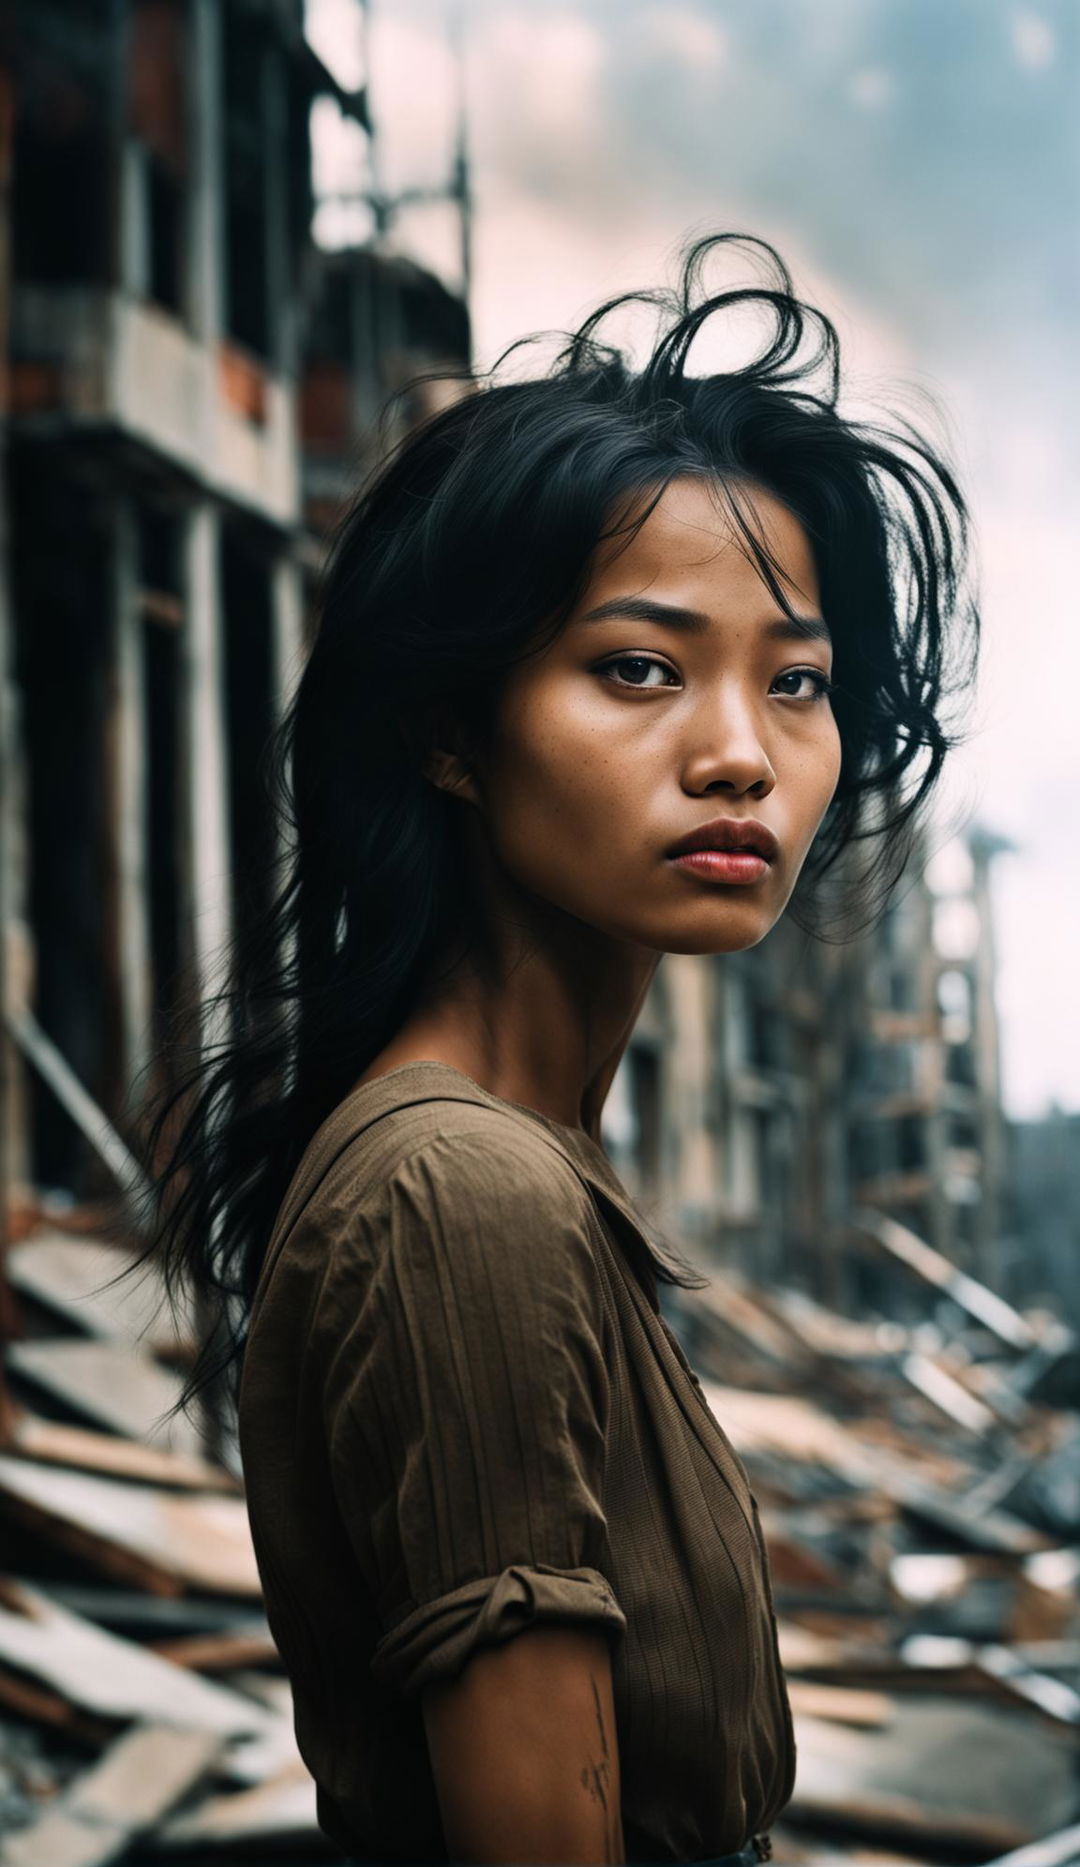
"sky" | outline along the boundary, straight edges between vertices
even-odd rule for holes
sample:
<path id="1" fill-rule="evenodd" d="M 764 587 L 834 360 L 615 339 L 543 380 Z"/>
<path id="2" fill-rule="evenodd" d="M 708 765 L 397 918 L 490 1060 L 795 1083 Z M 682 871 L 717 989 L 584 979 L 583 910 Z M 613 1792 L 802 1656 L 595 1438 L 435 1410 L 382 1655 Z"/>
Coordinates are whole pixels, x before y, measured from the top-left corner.
<path id="1" fill-rule="evenodd" d="M 571 327 L 607 294 L 672 279 L 679 245 L 688 235 L 722 229 L 756 232 L 779 248 L 802 295 L 837 323 L 851 412 L 893 408 L 921 422 L 952 454 L 972 508 L 985 635 L 977 697 L 941 791 L 938 838 L 975 819 L 1015 845 L 996 859 L 994 891 L 1005 1104 L 1015 1118 L 1080 1106 L 1080 618 L 1073 558 L 1080 498 L 1080 110 L 1080 5 L 1068 0 L 688 0 L 371 0 L 366 44 L 355 0 L 308 0 L 308 33 L 343 83 L 369 82 L 379 188 L 431 193 L 396 215 L 389 243 L 459 284 L 460 242 L 455 209 L 439 196 L 449 172 L 462 97 L 475 202 L 471 304 L 477 364 L 486 366 L 519 335 Z M 372 184 L 367 140 L 324 102 L 316 129 L 317 189 L 361 191 Z M 370 234 L 370 212 L 361 201 L 323 206 L 316 230 L 329 245 Z"/>

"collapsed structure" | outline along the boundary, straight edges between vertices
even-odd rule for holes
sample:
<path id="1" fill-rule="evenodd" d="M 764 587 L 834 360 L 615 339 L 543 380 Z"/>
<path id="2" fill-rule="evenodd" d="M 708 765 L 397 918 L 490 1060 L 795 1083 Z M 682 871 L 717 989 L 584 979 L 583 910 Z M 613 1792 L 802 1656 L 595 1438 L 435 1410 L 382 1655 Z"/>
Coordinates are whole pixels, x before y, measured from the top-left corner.
<path id="1" fill-rule="evenodd" d="M 1016 1311 L 895 1222 L 855 1213 L 852 1245 L 875 1262 L 888 1307 L 856 1322 L 810 1299 L 716 1270 L 701 1291 L 663 1289 L 668 1324 L 695 1370 L 700 1400 L 745 1460 L 762 1514 L 799 1757 L 795 1794 L 773 1837 L 778 1862 L 1008 1860 L 1011 1867 L 1064 1867 L 1080 1859 L 1080 1485 L 1080 1359 L 1072 1332 L 1047 1313 Z M 5 1867 L 93 1867 L 132 1847 L 139 1861 L 335 1859 L 316 1826 L 314 1786 L 296 1749 L 289 1691 L 263 1616 L 243 1497 L 235 1471 L 206 1459 L 190 1424 L 160 1425 L 194 1345 L 192 1330 L 168 1321 L 151 1277 L 106 1287 L 126 1251 L 92 1236 L 93 1212 L 70 1210 L 61 1224 L 40 1210 L 24 1214 L 25 1236 L 8 1253 L 23 1331 L 10 1356 L 19 1403 L 0 1461 L 0 1514 L 8 1572 L 0 1582 L 0 1829 L 6 1822 Z M 913 1292 L 923 1320 L 897 1323 Z"/>

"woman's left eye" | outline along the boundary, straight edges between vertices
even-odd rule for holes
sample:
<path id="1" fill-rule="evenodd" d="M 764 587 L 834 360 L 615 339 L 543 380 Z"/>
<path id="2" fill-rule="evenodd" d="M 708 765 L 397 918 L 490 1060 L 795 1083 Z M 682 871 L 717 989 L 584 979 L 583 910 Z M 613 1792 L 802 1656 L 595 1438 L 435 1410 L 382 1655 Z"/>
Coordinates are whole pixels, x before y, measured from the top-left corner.
<path id="1" fill-rule="evenodd" d="M 642 655 L 624 655 L 615 658 L 599 667 L 596 671 L 613 679 L 609 671 L 617 667 L 629 667 L 648 672 L 654 670 L 661 674 L 672 674 L 674 671 L 664 663 Z M 632 678 L 628 680 L 617 679 L 616 684 L 638 687 L 645 687 L 647 682 L 643 679 Z M 664 685 L 661 681 L 648 684 L 654 686 Z"/>
<path id="2" fill-rule="evenodd" d="M 827 698 L 833 692 L 833 684 L 830 678 L 821 670 L 813 668 L 791 669 L 776 677 L 778 682 L 785 681 L 801 681 L 808 680 L 814 683 L 813 691 L 808 694 L 791 693 L 784 697 L 815 701 Z"/>

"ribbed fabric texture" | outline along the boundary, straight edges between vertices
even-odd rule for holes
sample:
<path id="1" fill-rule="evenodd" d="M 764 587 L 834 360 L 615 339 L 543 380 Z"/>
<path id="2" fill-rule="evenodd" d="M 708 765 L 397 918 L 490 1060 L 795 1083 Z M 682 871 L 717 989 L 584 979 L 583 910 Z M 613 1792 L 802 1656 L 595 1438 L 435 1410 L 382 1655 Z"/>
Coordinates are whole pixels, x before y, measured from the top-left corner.
<path id="1" fill-rule="evenodd" d="M 419 1704 L 425 1684 L 457 1674 L 475 1650 L 548 1620 L 603 1629 L 611 1643 L 625 1838 L 631 1861 L 690 1861 L 732 1853 L 773 1822 L 793 1791 L 795 1752 L 757 1507 L 744 1472 L 657 1306 L 647 1230 L 601 1147 L 583 1133 L 489 1093 L 451 1066 L 425 1061 L 404 1065 L 348 1095 L 314 1136 L 283 1203 L 256 1294 L 243 1370 L 239 1426 L 251 1526 L 272 1630 L 292 1682 L 298 1743 L 317 1784 L 321 1825 L 350 1857 L 388 1862 L 447 1860 Z"/>

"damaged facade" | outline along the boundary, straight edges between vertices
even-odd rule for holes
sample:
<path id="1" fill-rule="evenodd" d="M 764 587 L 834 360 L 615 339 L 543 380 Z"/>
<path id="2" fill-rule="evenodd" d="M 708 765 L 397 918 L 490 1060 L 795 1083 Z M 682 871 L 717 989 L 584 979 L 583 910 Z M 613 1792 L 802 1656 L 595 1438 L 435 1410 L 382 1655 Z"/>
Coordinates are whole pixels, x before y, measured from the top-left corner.
<path id="1" fill-rule="evenodd" d="M 366 251 L 321 252 L 312 243 L 311 104 L 322 93 L 365 128 L 365 95 L 343 93 L 303 39 L 301 0 L 43 0 L 21 8 L 12 78 L 16 107 L 8 117 L 10 389 L 6 478 L 9 755 L 6 930 L 11 1000 L 25 1012 L 6 1128 L 11 1180 L 91 1194 L 109 1183 L 78 1118 L 67 1070 L 113 1123 L 124 1118 L 125 1098 L 166 1036 L 171 1008 L 210 977 L 214 953 L 256 902 L 248 866 L 266 851 L 267 825 L 255 761 L 302 656 L 311 580 L 322 537 L 371 449 L 380 404 L 418 372 L 468 368 L 468 312 L 436 279 L 406 261 Z M 422 414 L 439 388 L 428 384 L 396 407 L 399 425 Z"/>

